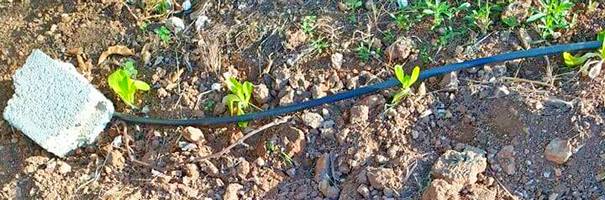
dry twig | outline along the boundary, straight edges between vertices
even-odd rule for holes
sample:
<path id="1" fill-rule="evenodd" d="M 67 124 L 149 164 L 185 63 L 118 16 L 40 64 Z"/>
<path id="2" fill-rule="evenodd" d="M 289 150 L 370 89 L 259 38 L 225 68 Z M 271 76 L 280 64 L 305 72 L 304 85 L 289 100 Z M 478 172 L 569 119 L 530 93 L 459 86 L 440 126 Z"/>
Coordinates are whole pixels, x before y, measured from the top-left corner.
<path id="1" fill-rule="evenodd" d="M 235 142 L 222 150 L 216 153 L 193 160 L 192 162 L 198 162 L 209 159 L 213 158 L 217 158 L 222 156 L 227 153 L 228 153 L 235 147 L 239 145 L 244 145 L 244 141 L 254 135 L 264 130 L 269 128 L 286 122 L 290 119 L 291 119 L 291 115 L 286 117 L 280 118 L 268 124 L 262 126 L 250 132 L 241 138 L 240 138 Z"/>

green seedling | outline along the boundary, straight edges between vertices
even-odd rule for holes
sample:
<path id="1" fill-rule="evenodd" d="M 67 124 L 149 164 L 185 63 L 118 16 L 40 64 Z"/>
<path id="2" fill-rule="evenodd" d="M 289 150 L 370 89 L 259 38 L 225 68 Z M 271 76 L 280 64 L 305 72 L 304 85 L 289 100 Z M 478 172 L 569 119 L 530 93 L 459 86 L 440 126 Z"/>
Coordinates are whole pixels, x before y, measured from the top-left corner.
<path id="1" fill-rule="evenodd" d="M 166 44 L 168 44 L 171 40 L 171 33 L 165 26 L 161 26 L 161 27 L 154 30 L 154 31 L 159 38 Z"/>
<path id="2" fill-rule="evenodd" d="M 314 50 L 315 51 L 319 53 L 323 53 L 329 46 L 327 42 L 322 38 L 311 41 L 313 42 L 311 44 L 311 45 Z"/>
<path id="3" fill-rule="evenodd" d="M 227 86 L 231 93 L 223 98 L 223 103 L 228 106 L 231 116 L 238 115 L 244 115 L 246 111 L 252 105 L 250 102 L 253 90 L 253 86 L 251 82 L 245 81 L 242 85 L 235 77 L 230 77 L 226 82 Z M 248 122 L 238 122 L 238 125 L 243 128 L 248 126 Z"/>
<path id="4" fill-rule="evenodd" d="M 572 9 L 575 5 L 569 0 L 540 0 L 542 5 L 541 9 L 536 9 L 532 12 L 535 13 L 527 19 L 528 23 L 539 21 L 538 27 L 542 32 L 541 34 L 542 38 L 547 39 L 553 37 L 558 30 L 570 28 L 571 24 L 567 18 Z"/>
<path id="5" fill-rule="evenodd" d="M 396 65 L 394 68 L 395 75 L 397 79 L 401 84 L 401 88 L 397 94 L 393 97 L 391 104 L 393 105 L 397 104 L 405 97 L 409 95 L 411 86 L 416 82 L 418 78 L 420 73 L 420 69 L 418 66 L 414 67 L 413 71 L 412 71 L 411 75 L 406 75 L 403 69 L 403 65 Z"/>
<path id="6" fill-rule="evenodd" d="M 345 0 L 345 2 L 344 2 L 347 7 L 348 8 L 354 10 L 352 11 L 357 11 L 359 9 L 363 6 L 363 1 L 361 0 Z"/>
<path id="7" fill-rule="evenodd" d="M 370 60 L 371 56 L 371 47 L 368 45 L 362 42 L 359 46 L 360 47 L 356 48 L 357 55 L 362 61 L 366 62 Z"/>
<path id="8" fill-rule="evenodd" d="M 403 12 L 400 12 L 396 14 L 395 15 L 391 14 L 391 18 L 393 18 L 395 22 L 396 25 L 402 30 L 408 30 L 412 24 L 410 19 L 409 15 Z"/>
<path id="9" fill-rule="evenodd" d="M 302 21 L 301 28 L 305 34 L 309 35 L 313 35 L 315 30 L 315 25 L 317 18 L 316 16 L 312 15 L 311 16 L 307 16 L 303 17 Z"/>
<path id="10" fill-rule="evenodd" d="M 490 18 L 493 7 L 489 2 L 481 3 L 483 2 L 479 1 L 479 7 L 477 10 L 473 10 L 470 16 L 469 17 L 475 26 L 480 29 L 481 33 L 486 33 L 492 23 L 492 22 L 491 18 Z"/>
<path id="11" fill-rule="evenodd" d="M 507 27 L 512 28 L 519 26 L 520 24 L 516 17 L 512 16 L 508 17 L 504 17 L 501 19 L 502 21 Z"/>
<path id="12" fill-rule="evenodd" d="M 282 149 L 278 147 L 278 145 L 273 144 L 273 142 L 269 140 L 267 140 L 265 144 L 265 146 L 266 150 L 269 155 L 274 155 L 272 154 L 277 153 L 282 161 L 287 165 L 293 165 L 293 160 L 290 155 L 289 155 L 282 150 Z"/>
<path id="13" fill-rule="evenodd" d="M 563 55 L 564 63 L 567 67 L 571 68 L 575 68 L 581 66 L 579 70 L 583 75 L 587 75 L 591 78 L 594 78 L 600 73 L 602 66 L 605 62 L 605 31 L 603 31 L 598 34 L 597 39 L 602 42 L 601 48 L 595 52 L 590 52 L 583 55 L 579 55 L 575 56 L 568 52 L 564 52 Z"/>
<path id="14" fill-rule="evenodd" d="M 388 45 L 391 44 L 396 41 L 396 35 L 392 32 L 394 31 L 388 30 L 384 32 L 383 33 L 383 42 Z"/>
<path id="15" fill-rule="evenodd" d="M 170 4 L 169 0 L 161 0 L 155 4 L 154 9 L 157 14 L 166 14 L 170 8 Z"/>
<path id="16" fill-rule="evenodd" d="M 443 34 L 439 36 L 438 40 L 438 44 L 441 46 L 445 46 L 446 45 L 455 38 L 465 35 L 467 33 L 465 29 L 461 28 L 462 29 L 454 29 L 451 27 L 445 27 L 444 30 L 445 30 Z"/>
<path id="17" fill-rule="evenodd" d="M 435 0 L 424 0 L 424 7 L 422 10 L 422 14 L 434 17 L 433 18 L 433 24 L 432 28 L 433 30 L 438 27 L 442 25 L 442 24 L 446 19 L 449 20 L 453 18 L 457 14 L 461 11 L 465 10 L 470 7 L 470 3 L 466 2 L 457 7 L 452 7 L 447 1 Z"/>
<path id="18" fill-rule="evenodd" d="M 134 62 L 130 60 L 123 64 L 120 69 L 117 70 L 110 74 L 107 80 L 109 87 L 128 105 L 137 108 L 134 104 L 136 90 L 148 91 L 151 88 L 148 84 L 142 81 L 133 79 L 137 76 L 137 71 L 135 67 Z"/>

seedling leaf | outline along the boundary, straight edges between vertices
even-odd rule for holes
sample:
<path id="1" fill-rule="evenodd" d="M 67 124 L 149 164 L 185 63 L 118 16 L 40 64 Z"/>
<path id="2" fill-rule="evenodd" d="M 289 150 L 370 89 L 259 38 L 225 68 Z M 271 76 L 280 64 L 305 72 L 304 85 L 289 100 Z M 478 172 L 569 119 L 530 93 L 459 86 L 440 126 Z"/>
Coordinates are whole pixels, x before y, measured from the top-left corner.
<path id="1" fill-rule="evenodd" d="M 564 52 L 563 55 L 564 60 L 564 64 L 568 67 L 574 67 L 582 65 L 589 59 L 600 55 L 593 53 L 587 53 L 582 56 L 574 56 L 570 53 L 568 52 Z"/>
<path id="2" fill-rule="evenodd" d="M 531 22 L 535 21 L 542 18 L 546 16 L 546 14 L 544 13 L 537 13 L 537 14 L 530 16 L 527 20 L 528 23 Z"/>
<path id="3" fill-rule="evenodd" d="M 251 82 L 245 81 L 242 85 L 235 77 L 230 77 L 226 82 L 226 84 L 231 93 L 223 98 L 223 102 L 229 109 L 230 115 L 244 115 L 247 108 L 251 105 L 250 101 L 252 96 L 253 86 Z M 237 124 L 241 127 L 246 127 L 248 123 L 246 122 L 240 122 Z"/>
<path id="4" fill-rule="evenodd" d="M 142 81 L 132 79 L 133 75 L 130 74 L 133 72 L 128 70 L 134 70 L 134 63 L 132 63 L 132 68 L 128 69 L 125 69 L 127 65 L 131 65 L 126 63 L 122 67 L 114 72 L 108 76 L 107 82 L 110 88 L 128 105 L 132 107 L 136 107 L 134 104 L 135 94 L 137 90 L 149 91 L 150 87 L 148 84 Z"/>

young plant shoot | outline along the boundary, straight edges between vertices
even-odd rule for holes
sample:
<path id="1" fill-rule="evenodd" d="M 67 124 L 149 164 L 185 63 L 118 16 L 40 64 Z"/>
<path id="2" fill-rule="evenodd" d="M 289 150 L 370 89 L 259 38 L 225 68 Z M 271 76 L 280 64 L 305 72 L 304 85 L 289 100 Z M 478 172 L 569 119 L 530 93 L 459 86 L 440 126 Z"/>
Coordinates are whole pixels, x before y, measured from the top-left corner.
<path id="1" fill-rule="evenodd" d="M 568 52 L 564 52 L 563 55 L 564 63 L 567 67 L 572 68 L 576 67 L 581 66 L 579 70 L 583 75 L 588 75 L 592 79 L 599 75 L 602 68 L 602 66 L 605 62 L 605 43 L 603 43 L 605 37 L 605 31 L 602 31 L 598 34 L 597 39 L 602 42 L 601 48 L 596 52 L 590 52 L 583 55 L 579 55 L 575 56 Z"/>
<path id="2" fill-rule="evenodd" d="M 397 80 L 398 79 L 401 84 L 401 88 L 399 92 L 393 97 L 391 104 L 394 105 L 398 103 L 405 97 L 409 95 L 411 86 L 416 82 L 418 78 L 420 73 L 420 69 L 418 66 L 414 67 L 413 71 L 412 71 L 411 75 L 406 75 L 403 69 L 403 65 L 396 65 L 394 69 Z"/>
<path id="3" fill-rule="evenodd" d="M 223 98 L 223 103 L 228 106 L 231 115 L 244 115 L 247 109 L 252 105 L 250 102 L 254 86 L 250 82 L 246 81 L 242 84 L 234 77 L 230 77 L 226 82 L 227 86 L 231 93 Z M 247 127 L 248 122 L 239 122 L 238 125 L 242 128 Z"/>
<path id="4" fill-rule="evenodd" d="M 133 79 L 137 76 L 137 71 L 133 61 L 129 60 L 123 64 L 120 68 L 115 71 L 109 76 L 107 80 L 108 84 L 113 91 L 128 105 L 136 108 L 134 100 L 135 100 L 135 94 L 137 90 L 147 91 L 151 88 L 148 84 L 142 81 Z"/>

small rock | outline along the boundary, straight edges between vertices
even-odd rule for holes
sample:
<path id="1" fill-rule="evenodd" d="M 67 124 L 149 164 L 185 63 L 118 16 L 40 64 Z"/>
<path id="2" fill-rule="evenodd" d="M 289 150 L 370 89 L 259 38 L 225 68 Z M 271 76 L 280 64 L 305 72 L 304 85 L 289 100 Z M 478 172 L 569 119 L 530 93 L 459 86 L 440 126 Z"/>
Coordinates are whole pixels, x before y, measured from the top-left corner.
<path id="1" fill-rule="evenodd" d="M 323 195 L 330 199 L 337 199 L 339 195 L 340 191 L 337 187 L 333 186 L 331 186 L 328 180 L 323 180 L 319 183 L 319 187 L 320 193 L 321 191 Z"/>
<path id="2" fill-rule="evenodd" d="M 279 132 L 284 134 L 284 142 L 286 145 L 286 153 L 290 156 L 294 156 L 302 152 L 303 151 L 306 144 L 305 135 L 303 131 L 299 129 L 294 127 L 288 126 L 285 131 Z"/>
<path id="3" fill-rule="evenodd" d="M 425 95 L 426 95 L 427 91 L 426 86 L 424 82 L 422 82 L 418 88 L 417 94 L 419 94 L 417 95 L 421 97 Z"/>
<path id="4" fill-rule="evenodd" d="M 458 89 L 459 82 L 456 72 L 451 72 L 451 73 L 444 75 L 440 83 L 440 85 L 443 89 L 456 90 Z"/>
<path id="5" fill-rule="evenodd" d="M 204 160 L 199 163 L 200 169 L 203 173 L 204 172 L 210 176 L 214 177 L 218 177 L 220 172 L 219 173 L 219 169 L 211 162 L 207 160 Z"/>
<path id="6" fill-rule="evenodd" d="M 201 141 L 203 142 L 205 141 L 203 132 L 199 129 L 194 127 L 189 126 L 184 129 L 183 136 L 187 141 L 192 142 L 197 142 Z"/>
<path id="7" fill-rule="evenodd" d="M 198 16 L 195 22 L 195 26 L 196 30 L 198 33 L 202 31 L 204 27 L 205 27 L 212 21 L 205 15 L 201 15 L 199 16 Z"/>
<path id="8" fill-rule="evenodd" d="M 323 121 L 323 117 L 319 114 L 310 112 L 307 112 L 302 115 L 302 119 L 305 124 L 306 125 L 314 129 L 319 128 L 321 125 Z"/>
<path id="9" fill-rule="evenodd" d="M 364 5 L 365 5 L 365 8 L 370 11 L 373 11 L 375 8 L 375 4 L 373 0 L 367 0 Z"/>
<path id="10" fill-rule="evenodd" d="M 123 169 L 125 165 L 125 159 L 120 151 L 116 150 L 113 150 L 109 152 L 108 164 L 113 167 L 119 170 Z"/>
<path id="11" fill-rule="evenodd" d="M 494 200 L 496 199 L 497 191 L 495 190 L 490 189 L 484 185 L 478 184 L 473 184 L 473 185 L 469 187 L 468 192 L 470 193 L 466 196 L 468 199 L 481 200 Z"/>
<path id="12" fill-rule="evenodd" d="M 287 49 L 293 50 L 305 43 L 307 40 L 307 34 L 305 34 L 303 30 L 299 29 L 299 30 L 292 31 L 290 30 L 286 31 L 286 34 L 287 42 L 285 45 Z"/>
<path id="13" fill-rule="evenodd" d="M 405 61 L 413 51 L 414 45 L 413 41 L 407 38 L 400 38 L 388 47 L 387 47 L 385 51 L 387 58 L 389 62 L 396 61 Z"/>
<path id="14" fill-rule="evenodd" d="M 477 175 L 485 171 L 487 164 L 487 159 L 485 158 L 484 151 L 478 149 L 468 148 L 461 152 L 450 150 L 446 151 L 443 155 L 441 155 L 432 168 L 431 174 L 438 179 L 442 179 L 454 186 L 462 188 L 465 185 L 469 185 L 475 183 L 477 180 Z"/>
<path id="15" fill-rule="evenodd" d="M 178 145 L 180 149 L 184 152 L 186 152 L 193 151 L 197 149 L 197 145 L 192 143 L 184 142 L 178 142 Z"/>
<path id="16" fill-rule="evenodd" d="M 367 199 L 368 199 L 370 195 L 370 191 L 366 185 L 362 184 L 361 183 L 357 189 L 357 192 L 363 197 Z"/>
<path id="17" fill-rule="evenodd" d="M 250 171 L 250 163 L 246 160 L 242 158 L 241 157 L 240 162 L 236 168 L 237 174 L 241 179 L 245 179 L 249 173 Z"/>
<path id="18" fill-rule="evenodd" d="M 320 182 L 325 179 L 329 179 L 330 178 L 329 175 L 330 156 L 328 153 L 324 153 L 322 156 L 317 159 L 314 170 L 314 177 L 315 181 Z"/>
<path id="19" fill-rule="evenodd" d="M 367 172 L 367 177 L 370 184 L 373 187 L 380 190 L 388 187 L 389 188 L 397 188 L 398 185 L 401 184 L 398 179 L 396 174 L 393 169 L 389 168 L 378 168 L 368 167 Z"/>
<path id="20" fill-rule="evenodd" d="M 453 186 L 446 181 L 441 179 L 436 179 L 432 181 L 431 182 L 427 189 L 424 191 L 421 199 L 424 200 L 450 200 L 459 199 L 459 188 Z"/>
<path id="21" fill-rule="evenodd" d="M 271 98 L 269 89 L 268 88 L 265 84 L 260 84 L 255 87 L 254 86 L 253 95 L 255 99 L 258 103 L 263 104 L 269 102 Z"/>
<path id="22" fill-rule="evenodd" d="M 365 105 L 355 105 L 357 106 L 353 106 L 350 110 L 350 123 L 353 124 L 364 124 L 368 121 L 369 117 L 369 107 Z"/>
<path id="23" fill-rule="evenodd" d="M 342 54 L 340 53 L 333 53 L 331 57 L 332 67 L 336 69 L 340 69 L 342 66 L 344 59 Z"/>
<path id="24" fill-rule="evenodd" d="M 514 175 L 516 171 L 515 167 L 514 148 L 512 145 L 508 145 L 504 147 L 497 153 L 498 160 L 504 171 L 506 173 L 509 175 Z"/>
<path id="25" fill-rule="evenodd" d="M 238 196 L 238 194 L 239 190 L 243 189 L 243 186 L 237 183 L 230 183 L 225 190 L 225 192 L 223 195 L 223 200 L 236 200 L 240 199 Z"/>
<path id="26" fill-rule="evenodd" d="M 279 102 L 279 105 L 282 106 L 286 106 L 294 102 L 294 99 L 295 91 L 290 88 L 288 88 L 287 90 L 286 88 L 285 94 L 286 95 L 282 96 Z"/>
<path id="27" fill-rule="evenodd" d="M 313 98 L 316 99 L 323 97 L 325 97 L 327 95 L 325 91 L 323 91 L 323 87 L 319 85 L 313 85 L 311 89 L 311 93 Z"/>
<path id="28" fill-rule="evenodd" d="M 71 172 L 71 166 L 68 164 L 62 161 L 57 161 L 58 166 L 59 164 L 58 172 L 61 174 L 65 174 Z"/>
<path id="29" fill-rule="evenodd" d="M 185 0 L 184 2 L 183 0 L 182 7 L 183 11 L 189 11 L 191 9 L 192 5 L 190 0 Z"/>
<path id="30" fill-rule="evenodd" d="M 266 165 L 266 161 L 261 157 L 259 157 L 255 160 L 254 164 L 255 163 L 257 167 L 264 167 Z"/>
<path id="31" fill-rule="evenodd" d="M 178 17 L 173 16 L 173 17 L 168 18 L 166 22 L 166 26 L 174 33 L 178 33 L 182 32 L 185 28 L 185 24 L 184 24 L 183 20 Z"/>
<path id="32" fill-rule="evenodd" d="M 199 177 L 198 166 L 192 163 L 188 163 L 190 164 L 185 165 L 185 169 L 184 170 L 188 177 L 190 177 L 192 179 L 197 179 Z"/>
<path id="33" fill-rule="evenodd" d="M 553 162 L 558 164 L 562 164 L 564 163 L 571 157 L 573 148 L 568 140 L 564 140 L 557 138 L 555 138 L 547 145 L 545 149 L 545 153 L 546 159 Z"/>

